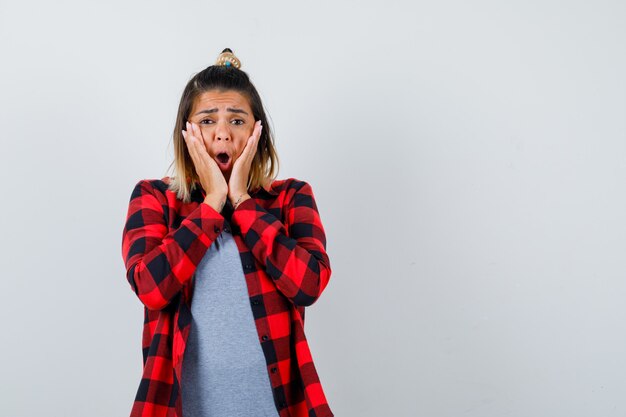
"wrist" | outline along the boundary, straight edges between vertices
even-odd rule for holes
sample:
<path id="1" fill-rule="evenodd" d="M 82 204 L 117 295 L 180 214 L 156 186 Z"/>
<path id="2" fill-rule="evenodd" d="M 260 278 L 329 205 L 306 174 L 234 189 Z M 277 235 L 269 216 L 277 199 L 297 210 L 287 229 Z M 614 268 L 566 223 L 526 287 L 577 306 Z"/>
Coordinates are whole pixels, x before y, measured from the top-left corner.
<path id="1" fill-rule="evenodd" d="M 226 202 L 226 198 L 224 196 L 220 196 L 213 194 L 209 194 L 204 197 L 204 202 L 214 208 L 217 212 L 221 213 L 222 210 Z"/>
<path id="2" fill-rule="evenodd" d="M 241 203 L 252 197 L 246 192 L 242 193 L 237 193 L 231 196 L 230 199 L 233 209 L 236 209 Z"/>

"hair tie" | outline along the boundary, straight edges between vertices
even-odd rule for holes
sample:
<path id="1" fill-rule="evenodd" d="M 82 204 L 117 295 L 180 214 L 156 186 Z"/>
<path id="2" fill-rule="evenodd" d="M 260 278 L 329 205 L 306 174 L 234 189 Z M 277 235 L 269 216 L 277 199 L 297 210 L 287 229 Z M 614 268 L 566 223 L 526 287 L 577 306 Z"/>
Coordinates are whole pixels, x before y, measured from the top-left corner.
<path id="1" fill-rule="evenodd" d="M 230 67 L 234 67 L 238 69 L 242 66 L 239 60 L 232 52 L 231 48 L 225 48 L 222 52 L 218 57 L 214 65 Z"/>

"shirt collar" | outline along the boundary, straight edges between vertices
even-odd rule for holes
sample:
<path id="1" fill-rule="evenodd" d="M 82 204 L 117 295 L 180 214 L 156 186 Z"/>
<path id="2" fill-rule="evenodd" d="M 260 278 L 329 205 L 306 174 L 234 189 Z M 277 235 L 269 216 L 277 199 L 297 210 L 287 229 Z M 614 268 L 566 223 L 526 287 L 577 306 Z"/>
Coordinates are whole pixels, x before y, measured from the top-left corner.
<path id="1" fill-rule="evenodd" d="M 261 187 L 257 190 L 253 192 L 249 192 L 251 197 L 265 195 L 276 196 L 280 193 L 274 188 L 273 184 L 270 184 L 268 189 Z M 202 199 L 205 197 L 205 193 L 202 187 L 199 182 L 196 182 L 196 188 L 192 191 L 192 195 L 196 195 L 197 197 Z M 188 184 L 191 184 L 191 180 L 188 178 L 187 180 Z"/>

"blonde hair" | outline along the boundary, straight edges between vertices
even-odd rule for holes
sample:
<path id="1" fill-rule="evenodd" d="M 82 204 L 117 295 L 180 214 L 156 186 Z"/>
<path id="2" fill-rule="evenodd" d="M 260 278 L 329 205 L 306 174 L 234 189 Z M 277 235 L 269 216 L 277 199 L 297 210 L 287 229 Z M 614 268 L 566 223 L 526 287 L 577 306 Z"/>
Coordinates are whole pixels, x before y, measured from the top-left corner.
<path id="1" fill-rule="evenodd" d="M 173 135 L 174 158 L 168 168 L 171 173 L 168 189 L 175 193 L 178 199 L 186 203 L 191 202 L 191 194 L 197 187 L 201 185 L 192 160 L 181 132 L 184 129 L 196 98 L 205 92 L 213 90 L 222 91 L 237 91 L 248 99 L 255 121 L 260 119 L 263 127 L 256 153 L 251 164 L 247 187 L 249 192 L 255 192 L 265 185 L 269 185 L 276 177 L 279 167 L 279 159 L 275 148 L 272 130 L 268 122 L 262 102 L 256 89 L 245 72 L 232 66 L 212 65 L 193 76 L 187 84 L 182 94 L 178 109 Z"/>

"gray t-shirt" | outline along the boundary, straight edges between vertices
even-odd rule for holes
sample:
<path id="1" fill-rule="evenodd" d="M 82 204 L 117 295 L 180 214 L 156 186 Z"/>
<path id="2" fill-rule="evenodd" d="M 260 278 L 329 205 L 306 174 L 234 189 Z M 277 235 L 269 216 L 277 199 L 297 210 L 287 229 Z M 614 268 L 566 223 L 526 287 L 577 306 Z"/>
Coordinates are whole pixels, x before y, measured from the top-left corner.
<path id="1" fill-rule="evenodd" d="M 197 268 L 191 307 L 192 317 L 191 328 L 184 354 L 181 381 L 181 395 L 184 417 L 275 417 L 279 416 L 274 400 L 266 363 L 255 325 L 238 248 L 231 233 L 231 224 L 225 219 L 224 229 L 207 251 Z"/>

